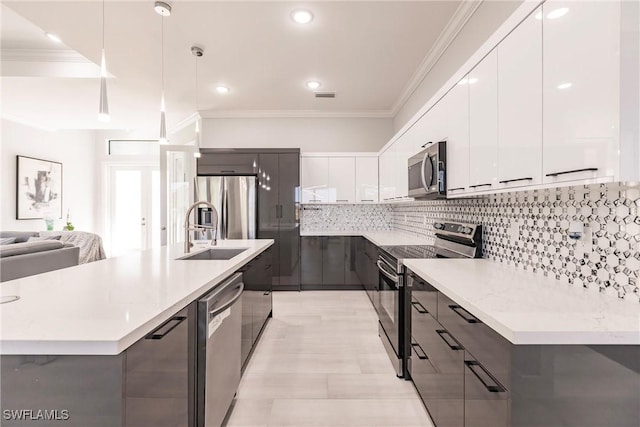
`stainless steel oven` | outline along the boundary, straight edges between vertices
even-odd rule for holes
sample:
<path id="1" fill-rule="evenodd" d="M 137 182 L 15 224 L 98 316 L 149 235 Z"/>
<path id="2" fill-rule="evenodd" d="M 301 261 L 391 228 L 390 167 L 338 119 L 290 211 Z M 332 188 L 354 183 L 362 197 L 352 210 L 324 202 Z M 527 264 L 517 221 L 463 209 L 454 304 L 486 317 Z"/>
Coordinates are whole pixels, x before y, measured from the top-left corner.
<path id="1" fill-rule="evenodd" d="M 404 369 L 402 363 L 404 352 L 402 345 L 400 333 L 403 327 L 403 321 L 402 316 L 404 311 L 401 306 L 403 302 L 402 297 L 403 280 L 402 275 L 397 273 L 397 261 L 381 250 L 377 262 L 379 273 L 379 279 L 376 306 L 378 312 L 379 322 L 379 333 L 388 354 L 399 377 L 403 377 Z"/>
<path id="2" fill-rule="evenodd" d="M 425 199 L 442 198 L 446 197 L 446 141 L 430 142 L 425 145 L 425 149 L 408 160 L 408 195 L 411 197 Z"/>

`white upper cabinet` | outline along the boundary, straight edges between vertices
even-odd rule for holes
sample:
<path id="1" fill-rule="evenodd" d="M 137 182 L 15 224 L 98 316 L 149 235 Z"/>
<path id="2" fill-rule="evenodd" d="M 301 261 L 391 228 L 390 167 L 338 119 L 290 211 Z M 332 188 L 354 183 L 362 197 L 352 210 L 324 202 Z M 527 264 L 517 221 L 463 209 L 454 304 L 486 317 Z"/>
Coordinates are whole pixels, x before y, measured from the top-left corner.
<path id="1" fill-rule="evenodd" d="M 447 166 L 446 165 L 447 194 L 455 195 L 469 191 L 469 85 L 464 83 L 455 85 L 437 104 L 440 111 L 437 116 L 440 121 L 436 133 L 439 140 L 446 140 Z"/>
<path id="2" fill-rule="evenodd" d="M 378 157 L 355 157 L 355 177 L 356 181 L 355 186 L 356 198 L 356 202 L 378 202 Z"/>
<path id="3" fill-rule="evenodd" d="M 381 154 L 379 158 L 379 201 L 389 201 L 395 197 L 396 193 L 395 168 L 394 170 L 395 162 L 395 154 L 392 149 L 394 147 L 390 147 Z"/>
<path id="4" fill-rule="evenodd" d="M 475 67 L 461 83 L 468 85 L 469 95 L 469 189 L 474 190 L 489 190 L 497 184 L 498 118 L 498 51 L 494 49 Z"/>
<path id="5" fill-rule="evenodd" d="M 541 6 L 527 18 L 505 39 L 498 45 L 498 174 L 499 188 L 505 188 L 541 184 L 542 180 L 542 34 Z"/>
<path id="6" fill-rule="evenodd" d="M 301 173 L 302 203 L 325 202 L 329 202 L 329 159 L 326 157 L 301 157 Z"/>
<path id="7" fill-rule="evenodd" d="M 355 157 L 328 157 L 329 195 L 329 202 L 350 203 L 356 202 L 356 161 Z"/>
<path id="8" fill-rule="evenodd" d="M 394 144 L 393 148 L 395 156 L 394 159 L 395 164 L 394 168 L 395 176 L 395 198 L 404 198 L 408 197 L 408 160 L 413 154 L 413 146 L 410 140 L 406 139 L 401 139 Z"/>
<path id="9" fill-rule="evenodd" d="M 617 176 L 619 163 L 618 155 L 620 114 L 620 3 L 611 1 L 563 1 L 549 0 L 542 5 L 543 37 L 543 180 L 548 183 L 563 181 Z"/>

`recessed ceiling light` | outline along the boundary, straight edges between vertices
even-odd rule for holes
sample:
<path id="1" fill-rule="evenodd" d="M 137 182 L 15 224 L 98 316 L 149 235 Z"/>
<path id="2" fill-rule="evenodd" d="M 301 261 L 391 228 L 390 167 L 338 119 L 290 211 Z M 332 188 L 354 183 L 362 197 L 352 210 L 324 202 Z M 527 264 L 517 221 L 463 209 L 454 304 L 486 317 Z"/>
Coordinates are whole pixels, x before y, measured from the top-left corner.
<path id="1" fill-rule="evenodd" d="M 554 19 L 559 18 L 567 14 L 569 10 L 568 8 L 564 7 L 560 8 L 558 8 L 548 13 L 546 17 L 549 19 Z"/>
<path id="2" fill-rule="evenodd" d="M 57 43 L 61 43 L 62 42 L 60 38 L 56 35 L 48 32 L 45 32 L 45 35 L 51 40 Z"/>
<path id="3" fill-rule="evenodd" d="M 171 6 L 167 3 L 160 1 L 156 1 L 154 5 L 154 10 L 160 15 L 165 17 L 171 15 Z"/>
<path id="4" fill-rule="evenodd" d="M 318 89 L 321 85 L 321 83 L 317 81 L 309 81 L 305 83 L 308 89 L 314 90 Z"/>
<path id="5" fill-rule="evenodd" d="M 566 83 L 562 83 L 557 86 L 557 89 L 567 89 L 573 86 L 571 82 L 564 82 Z"/>
<path id="6" fill-rule="evenodd" d="M 216 91 L 221 94 L 225 94 L 229 92 L 229 88 L 225 86 L 221 85 L 217 85 L 215 88 Z"/>
<path id="7" fill-rule="evenodd" d="M 293 20 L 297 23 L 301 24 L 305 24 L 310 23 L 313 19 L 313 15 L 310 11 L 301 9 L 292 12 L 291 16 Z"/>

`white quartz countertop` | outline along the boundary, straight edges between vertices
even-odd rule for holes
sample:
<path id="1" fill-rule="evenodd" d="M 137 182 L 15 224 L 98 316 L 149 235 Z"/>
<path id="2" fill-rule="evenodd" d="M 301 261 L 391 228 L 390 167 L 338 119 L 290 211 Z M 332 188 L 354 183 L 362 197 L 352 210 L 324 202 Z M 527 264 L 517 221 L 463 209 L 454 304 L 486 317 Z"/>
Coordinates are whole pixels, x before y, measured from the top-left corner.
<path id="1" fill-rule="evenodd" d="M 6 282 L 0 284 L 0 296 L 18 295 L 20 300 L 0 305 L 0 354 L 46 354 L 117 355 L 199 297 L 221 282 L 273 244 L 273 239 L 219 241 L 217 247 L 248 249 L 227 261 L 209 260 L 175 260 L 184 255 L 183 244 L 179 244 L 148 250 Z M 191 253 L 196 253 L 208 244 L 199 242 Z"/>
<path id="2" fill-rule="evenodd" d="M 301 237 L 310 236 L 361 236 L 378 246 L 390 246 L 413 245 L 427 245 L 431 243 L 426 239 L 421 238 L 409 233 L 394 231 L 311 231 L 300 232 Z"/>
<path id="3" fill-rule="evenodd" d="M 600 294 L 596 291 L 566 284 L 543 276 L 487 260 L 442 259 L 422 260 L 408 259 L 403 261 L 406 266 L 512 343 L 537 345 L 554 344 L 605 345 L 640 344 L 640 303 L 629 301 L 622 301 Z"/>

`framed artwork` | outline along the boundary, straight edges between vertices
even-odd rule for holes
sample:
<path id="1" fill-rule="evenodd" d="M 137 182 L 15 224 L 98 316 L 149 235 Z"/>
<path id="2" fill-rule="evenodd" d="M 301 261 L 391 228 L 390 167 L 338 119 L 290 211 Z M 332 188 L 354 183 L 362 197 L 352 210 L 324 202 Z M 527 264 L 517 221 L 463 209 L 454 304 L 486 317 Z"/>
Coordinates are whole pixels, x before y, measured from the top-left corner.
<path id="1" fill-rule="evenodd" d="M 22 156 L 17 156 L 16 220 L 37 219 L 57 219 L 62 218 L 62 163 Z"/>

